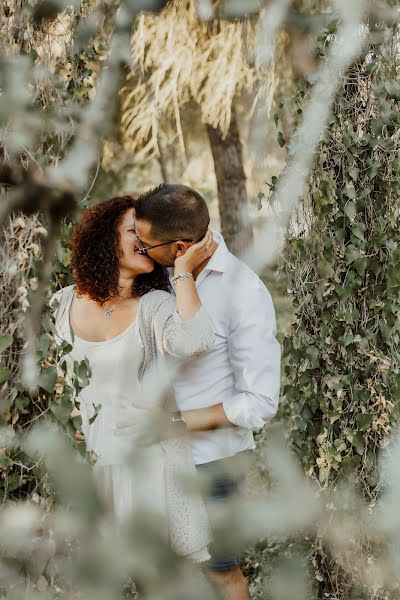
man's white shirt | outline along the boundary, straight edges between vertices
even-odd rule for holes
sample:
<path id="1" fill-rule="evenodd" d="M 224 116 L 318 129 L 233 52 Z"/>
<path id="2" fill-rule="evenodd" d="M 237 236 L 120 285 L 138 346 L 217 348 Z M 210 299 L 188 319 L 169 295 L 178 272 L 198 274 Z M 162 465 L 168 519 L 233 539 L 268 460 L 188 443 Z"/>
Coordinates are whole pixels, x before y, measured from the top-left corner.
<path id="1" fill-rule="evenodd" d="M 236 426 L 190 434 L 195 464 L 201 464 L 224 458 L 255 447 L 253 433 L 263 427 L 276 413 L 279 399 L 280 377 L 280 347 L 276 337 L 276 327 L 275 312 L 270 294 L 257 275 L 229 251 L 220 233 L 212 232 L 218 247 L 205 268 L 196 279 L 196 287 L 202 303 L 213 323 L 216 336 L 215 345 L 212 350 L 194 360 L 175 378 L 174 385 L 177 403 L 180 411 L 209 407 L 222 402 L 227 419 Z M 174 275 L 171 268 L 170 279 Z"/>

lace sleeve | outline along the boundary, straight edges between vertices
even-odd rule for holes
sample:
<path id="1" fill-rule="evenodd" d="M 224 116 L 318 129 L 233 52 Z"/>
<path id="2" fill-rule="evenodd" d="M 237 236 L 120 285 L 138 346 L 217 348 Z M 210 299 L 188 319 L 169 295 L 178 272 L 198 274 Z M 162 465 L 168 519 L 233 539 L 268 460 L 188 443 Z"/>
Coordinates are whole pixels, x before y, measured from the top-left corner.
<path id="1" fill-rule="evenodd" d="M 154 317 L 154 327 L 157 345 L 162 347 L 163 352 L 177 357 L 184 358 L 200 355 L 210 350 L 213 346 L 215 341 L 215 337 L 212 324 L 203 306 L 201 307 L 194 317 L 189 320 L 183 321 L 180 317 L 176 310 L 175 300 L 172 295 L 168 295 L 165 299 L 159 306 L 157 312 Z"/>

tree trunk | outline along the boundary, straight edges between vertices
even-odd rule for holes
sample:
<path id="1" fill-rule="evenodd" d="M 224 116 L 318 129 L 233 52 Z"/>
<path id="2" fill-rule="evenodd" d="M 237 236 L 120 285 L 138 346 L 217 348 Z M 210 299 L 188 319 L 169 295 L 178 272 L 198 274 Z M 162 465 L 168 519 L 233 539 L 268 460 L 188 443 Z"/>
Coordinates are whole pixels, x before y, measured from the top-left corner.
<path id="1" fill-rule="evenodd" d="M 239 256 L 253 240 L 253 229 L 250 219 L 246 187 L 246 178 L 243 166 L 242 149 L 236 117 L 233 112 L 229 130 L 224 140 L 219 129 L 216 129 L 209 125 L 207 127 L 214 163 L 218 189 L 219 207 L 222 234 L 231 252 Z"/>
<path id="2" fill-rule="evenodd" d="M 178 183 L 181 179 L 185 166 L 183 155 L 176 143 L 170 141 L 165 133 L 160 132 L 157 139 L 158 143 L 159 153 L 158 159 L 160 167 L 163 183 L 168 184 Z"/>

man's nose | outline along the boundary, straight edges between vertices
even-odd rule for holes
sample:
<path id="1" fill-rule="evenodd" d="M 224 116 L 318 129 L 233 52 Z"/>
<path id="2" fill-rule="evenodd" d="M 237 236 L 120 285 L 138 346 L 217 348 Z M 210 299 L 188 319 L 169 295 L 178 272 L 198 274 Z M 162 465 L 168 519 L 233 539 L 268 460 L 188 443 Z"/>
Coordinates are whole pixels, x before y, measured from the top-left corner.
<path id="1" fill-rule="evenodd" d="M 140 253 L 138 254 L 143 254 L 143 249 L 141 245 L 138 237 L 137 236 L 135 237 L 134 248 L 135 252 Z"/>

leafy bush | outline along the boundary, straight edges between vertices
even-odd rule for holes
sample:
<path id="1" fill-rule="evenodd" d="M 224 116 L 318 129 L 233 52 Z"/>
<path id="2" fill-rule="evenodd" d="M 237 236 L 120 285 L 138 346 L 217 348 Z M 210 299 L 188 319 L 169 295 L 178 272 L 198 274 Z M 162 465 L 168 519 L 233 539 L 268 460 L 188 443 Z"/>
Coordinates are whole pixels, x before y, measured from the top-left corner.
<path id="1" fill-rule="evenodd" d="M 285 269 L 295 307 L 296 319 L 284 344 L 285 378 L 284 403 L 289 419 L 293 445 L 308 475 L 319 482 L 320 487 L 337 486 L 348 476 L 356 480 L 361 494 L 373 504 L 379 494 L 381 481 L 377 466 L 380 450 L 387 447 L 390 432 L 399 419 L 400 307 L 400 231 L 398 225 L 400 210 L 400 134 L 400 86 L 396 71 L 396 30 L 375 31 L 381 42 L 370 46 L 351 68 L 342 82 L 325 137 L 319 149 L 306 196 L 293 225 L 298 229 L 287 243 Z M 354 581 L 356 555 L 379 553 L 379 547 L 371 548 L 367 539 L 344 559 L 335 562 L 318 539 L 314 547 L 314 563 L 320 573 L 318 587 L 325 597 L 347 597 Z M 304 81 L 296 97 L 296 107 L 300 111 L 310 85 Z M 319 54 L 323 56 L 333 33 L 329 30 L 320 40 Z M 362 584 L 357 593 L 365 594 Z"/>
<path id="2" fill-rule="evenodd" d="M 53 495 L 48 479 L 37 463 L 25 453 L 22 447 L 23 434 L 42 417 L 50 417 L 62 427 L 73 445 L 76 431 L 80 429 L 81 421 L 75 401 L 80 390 L 89 383 L 90 369 L 88 362 L 75 363 L 73 373 L 67 367 L 67 356 L 72 347 L 64 341 L 59 347 L 55 341 L 52 312 L 48 306 L 44 309 L 40 328 L 41 334 L 37 347 L 35 368 L 39 370 L 38 389 L 31 389 L 27 382 L 22 379 L 19 360 L 23 349 L 25 333 L 24 320 L 31 294 L 35 292 L 35 284 L 41 256 L 39 243 L 37 254 L 29 259 L 15 252 L 15 244 L 5 244 L 4 254 L 11 250 L 14 260 L 20 261 L 19 268 L 25 270 L 15 298 L 10 301 L 16 306 L 9 315 L 6 331 L 13 331 L 0 336 L 0 350 L 4 355 L 0 375 L 2 386 L 1 420 L 3 425 L 0 459 L 0 495 L 1 501 L 31 497 L 35 491 L 50 501 Z M 61 287 L 71 283 L 70 256 L 68 241 L 73 219 L 68 219 L 63 225 L 54 263 L 49 295 Z M 22 238 L 31 235 L 31 221 L 20 214 L 10 225 L 9 234 L 16 237 L 16 243 L 20 243 Z M 47 231 L 38 221 L 36 235 L 45 236 Z M 85 445 L 81 443 L 76 447 L 85 455 Z M 8 285 L 8 293 L 12 292 L 12 286 Z M 21 245 L 26 246 L 25 239 Z"/>

